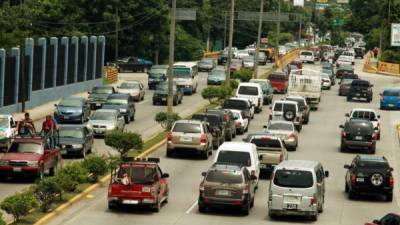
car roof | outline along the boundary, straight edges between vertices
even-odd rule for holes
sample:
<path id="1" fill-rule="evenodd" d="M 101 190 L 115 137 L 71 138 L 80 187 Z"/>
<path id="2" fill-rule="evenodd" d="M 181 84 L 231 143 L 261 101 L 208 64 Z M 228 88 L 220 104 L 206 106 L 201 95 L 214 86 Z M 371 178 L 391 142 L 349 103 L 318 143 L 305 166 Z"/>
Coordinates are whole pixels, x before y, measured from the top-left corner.
<path id="1" fill-rule="evenodd" d="M 368 161 L 383 162 L 387 162 L 387 160 L 384 156 L 372 155 L 358 155 L 355 157 L 362 161 Z"/>
<path id="2" fill-rule="evenodd" d="M 264 82 L 268 83 L 270 81 L 267 79 L 250 79 L 249 83 L 250 81 L 250 83 L 259 82 Z"/>
<path id="3" fill-rule="evenodd" d="M 287 103 L 292 104 L 297 104 L 295 105 L 299 104 L 295 101 L 285 100 L 276 100 L 275 102 L 274 100 L 274 105 L 277 103 L 282 103 L 283 104 Z"/>
<path id="4" fill-rule="evenodd" d="M 85 100 L 85 98 L 78 96 L 69 96 L 67 97 L 62 98 L 62 100 L 68 100 L 66 99 L 71 100 L 82 100 L 80 101 Z"/>
<path id="5" fill-rule="evenodd" d="M 352 112 L 357 111 L 365 111 L 372 112 L 376 113 L 376 110 L 372 109 L 362 108 L 354 108 L 353 107 Z"/>
<path id="6" fill-rule="evenodd" d="M 168 67 L 168 65 L 154 65 L 153 64 L 152 69 L 167 69 Z"/>
<path id="7" fill-rule="evenodd" d="M 256 87 L 260 87 L 260 84 L 259 83 L 245 82 L 241 82 L 240 84 L 239 82 L 239 87 L 242 86 L 249 86 Z"/>
<path id="8" fill-rule="evenodd" d="M 400 91 L 400 88 L 394 87 L 387 87 L 389 88 L 384 88 L 384 91 Z"/>
<path id="9" fill-rule="evenodd" d="M 251 139 L 257 138 L 261 138 L 266 137 L 270 139 L 277 140 L 279 140 L 280 142 L 281 138 L 280 137 L 273 133 L 267 132 L 263 133 L 262 133 L 251 135 Z"/>
<path id="10" fill-rule="evenodd" d="M 112 99 L 110 98 L 115 99 L 124 99 L 129 98 L 129 94 L 125 93 L 113 93 L 115 94 L 111 94 L 107 97 L 109 98 Z"/>
<path id="11" fill-rule="evenodd" d="M 237 100 L 249 102 L 249 100 L 245 98 L 233 97 L 230 98 L 226 100 Z"/>
<path id="12" fill-rule="evenodd" d="M 99 112 L 103 112 L 114 113 L 119 114 L 119 111 L 116 109 L 99 109 L 97 110 L 93 113 Z"/>
<path id="13" fill-rule="evenodd" d="M 299 99 L 306 100 L 303 96 L 295 95 L 289 95 L 285 97 L 285 99 L 290 98 L 295 99 Z"/>
<path id="14" fill-rule="evenodd" d="M 87 127 L 83 124 L 62 124 L 61 123 L 60 128 L 77 129 L 79 128 L 81 129 L 85 127 Z"/>
<path id="15" fill-rule="evenodd" d="M 294 127 L 294 123 L 292 121 L 278 120 L 270 120 L 269 123 L 272 124 L 286 124 L 293 125 Z"/>
<path id="16" fill-rule="evenodd" d="M 218 149 L 218 151 L 223 150 L 235 151 L 242 152 L 244 151 L 249 152 L 256 148 L 256 146 L 255 145 L 251 143 L 239 142 L 224 142 Z"/>
<path id="17" fill-rule="evenodd" d="M 178 120 L 174 123 L 191 123 L 198 124 L 202 124 L 202 121 L 196 120 Z"/>
<path id="18" fill-rule="evenodd" d="M 276 166 L 275 165 L 275 169 L 282 169 L 301 170 L 306 170 L 310 171 L 314 170 L 314 168 L 320 164 L 318 161 L 304 160 L 285 160 Z"/>
<path id="19" fill-rule="evenodd" d="M 126 80 L 121 83 L 140 83 L 140 81 L 138 80 Z"/>
<path id="20" fill-rule="evenodd" d="M 96 86 L 92 88 L 110 88 L 110 89 L 114 87 L 106 85 L 105 85 L 98 85 L 100 86 Z"/>
<path id="21" fill-rule="evenodd" d="M 241 171 L 244 167 L 240 164 L 225 163 L 217 162 L 212 165 L 209 170 L 222 170 L 227 171 L 225 170 L 234 171 Z"/>
<path id="22" fill-rule="evenodd" d="M 211 113 L 203 112 L 205 113 L 197 113 L 193 114 L 193 116 L 192 117 L 196 115 L 204 116 L 211 117 L 216 117 L 220 118 L 221 116 L 221 114 Z"/>

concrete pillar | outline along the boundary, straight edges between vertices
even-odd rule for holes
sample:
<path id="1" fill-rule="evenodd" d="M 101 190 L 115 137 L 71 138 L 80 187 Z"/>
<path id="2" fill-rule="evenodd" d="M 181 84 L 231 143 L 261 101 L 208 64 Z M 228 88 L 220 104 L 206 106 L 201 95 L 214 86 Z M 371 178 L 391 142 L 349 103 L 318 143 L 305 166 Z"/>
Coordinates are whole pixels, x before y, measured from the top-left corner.
<path id="1" fill-rule="evenodd" d="M 5 49 L 0 49 L 0 106 L 1 108 L 4 104 L 4 85 L 5 71 L 5 67 L 6 53 Z"/>
<path id="2" fill-rule="evenodd" d="M 103 68 L 105 64 L 105 48 L 106 40 L 105 36 L 99 36 L 98 41 L 99 39 L 98 44 L 102 45 L 101 46 L 101 52 L 102 50 L 101 56 L 101 60 L 100 60 L 102 68 L 101 75 L 102 73 L 102 77 L 104 76 L 103 71 L 104 73 Z"/>
<path id="3" fill-rule="evenodd" d="M 78 37 L 74 36 L 75 37 L 71 37 L 71 45 L 75 46 L 74 47 L 74 51 L 76 51 L 68 54 L 75 54 L 75 59 L 74 66 L 73 71 L 74 69 L 74 83 L 78 82 L 77 81 L 78 73 L 78 55 L 79 45 L 79 41 Z"/>
<path id="4" fill-rule="evenodd" d="M 42 91 L 45 87 L 45 80 L 46 62 L 46 51 L 47 43 L 46 38 L 39 38 L 38 41 L 38 46 L 42 46 L 42 52 L 43 50 L 42 59 L 42 63 L 41 80 L 41 89 Z"/>
<path id="5" fill-rule="evenodd" d="M 84 51 L 83 51 L 84 53 L 82 57 L 83 57 L 83 77 L 83 81 L 86 81 L 87 79 L 87 74 L 88 58 L 88 37 L 86 36 L 82 36 L 80 40 L 81 42 L 79 43 L 83 44 Z M 82 63 L 82 62 L 78 62 L 81 63 Z"/>
<path id="6" fill-rule="evenodd" d="M 27 62 L 25 62 L 25 66 L 29 65 L 28 72 L 25 76 L 27 78 L 26 81 L 27 83 L 28 81 L 28 96 L 27 100 L 30 100 L 32 91 L 33 70 L 34 50 L 34 39 L 32 38 L 26 38 L 25 41 L 25 55 L 28 56 L 29 56 L 29 63 Z"/>
<path id="7" fill-rule="evenodd" d="M 53 77 L 53 87 L 56 87 L 57 72 L 58 58 L 58 38 L 54 37 L 51 37 L 50 40 L 50 45 L 54 46 L 54 58 L 53 73 L 52 71 Z"/>
<path id="8" fill-rule="evenodd" d="M 14 101 L 13 99 L 14 104 L 17 103 L 18 103 L 19 87 L 19 83 L 20 65 L 20 49 L 19 47 L 17 48 L 12 48 L 11 51 L 11 56 L 15 57 L 15 64 L 14 85 Z"/>
<path id="9" fill-rule="evenodd" d="M 93 67 L 92 71 L 93 71 L 92 77 L 93 81 L 96 77 L 96 70 L 97 54 L 97 37 L 95 36 L 91 36 L 90 39 L 90 43 L 93 43 L 93 51 L 92 53 L 88 53 L 93 55 L 92 60 L 93 62 L 92 67 Z"/>
<path id="10" fill-rule="evenodd" d="M 69 38 L 67 37 L 62 37 L 61 40 L 61 45 L 64 46 L 65 46 L 65 53 L 64 51 L 65 57 L 64 56 L 65 60 L 65 64 L 63 76 L 64 78 L 64 85 L 68 84 L 67 83 L 68 69 L 68 59 L 69 43 Z"/>

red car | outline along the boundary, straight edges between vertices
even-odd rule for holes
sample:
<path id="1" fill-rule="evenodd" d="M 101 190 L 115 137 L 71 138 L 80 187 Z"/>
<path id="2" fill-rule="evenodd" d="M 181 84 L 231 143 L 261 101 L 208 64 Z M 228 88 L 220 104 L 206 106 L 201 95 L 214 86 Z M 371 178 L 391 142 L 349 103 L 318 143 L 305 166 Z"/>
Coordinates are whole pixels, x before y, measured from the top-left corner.
<path id="1" fill-rule="evenodd" d="M 2 179 L 6 179 L 11 176 L 25 176 L 43 178 L 46 172 L 51 176 L 55 174 L 58 164 L 61 160 L 60 147 L 51 147 L 48 139 L 40 136 L 28 136 L 26 137 L 15 137 L 12 139 L 12 143 L 9 148 L 0 159 L 0 176 Z"/>
<path id="2" fill-rule="evenodd" d="M 372 222 L 368 222 L 364 224 L 366 225 L 400 225 L 400 216 L 396 214 L 392 213 L 389 213 L 379 220 L 375 220 Z"/>
<path id="3" fill-rule="evenodd" d="M 273 87 L 274 93 L 285 93 L 287 92 L 288 84 L 288 76 L 283 72 L 273 72 L 268 76 L 268 80 L 269 80 L 272 87 Z"/>
<path id="4" fill-rule="evenodd" d="M 133 160 L 128 162 L 124 162 L 120 164 L 118 169 L 112 171 L 111 177 L 112 176 L 108 191 L 108 208 L 112 210 L 116 209 L 120 206 L 125 205 L 150 206 L 154 211 L 159 212 L 162 203 L 167 203 L 169 194 L 168 180 L 169 174 L 162 172 L 159 166 L 159 158 L 148 158 L 141 160 Z"/>

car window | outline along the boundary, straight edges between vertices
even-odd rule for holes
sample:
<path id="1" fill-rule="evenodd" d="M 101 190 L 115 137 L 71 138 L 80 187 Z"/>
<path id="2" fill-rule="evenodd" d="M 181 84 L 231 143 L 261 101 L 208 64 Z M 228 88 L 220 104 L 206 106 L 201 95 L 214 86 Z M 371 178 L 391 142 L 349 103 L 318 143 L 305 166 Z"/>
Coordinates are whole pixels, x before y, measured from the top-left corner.
<path id="1" fill-rule="evenodd" d="M 376 120 L 376 116 L 374 112 L 368 111 L 361 111 L 357 110 L 352 113 L 352 118 L 363 119 L 367 120 L 374 121 Z"/>
<path id="2" fill-rule="evenodd" d="M 311 52 L 302 52 L 299 54 L 307 56 L 311 56 L 314 54 Z"/>
<path id="3" fill-rule="evenodd" d="M 238 164 L 246 166 L 251 166 L 251 161 L 250 154 L 249 152 L 233 151 L 225 150 L 221 150 L 218 155 L 217 162 L 226 163 Z"/>
<path id="4" fill-rule="evenodd" d="M 81 107 L 82 105 L 82 101 L 79 99 L 63 99 L 59 104 L 59 106 L 64 107 Z"/>
<path id="5" fill-rule="evenodd" d="M 254 137 L 251 141 L 251 143 L 255 144 L 257 147 L 266 148 L 277 148 L 278 152 L 282 146 L 280 141 L 276 139 L 272 139 L 263 137 Z"/>
<path id="6" fill-rule="evenodd" d="M 16 153 L 27 153 L 42 154 L 44 153 L 44 149 L 42 145 L 39 143 L 21 143 L 13 142 L 10 147 L 9 151 L 7 152 Z"/>
<path id="7" fill-rule="evenodd" d="M 238 94 L 247 95 L 258 95 L 258 89 L 257 87 L 249 86 L 240 86 L 238 92 Z"/>
<path id="8" fill-rule="evenodd" d="M 313 177 L 312 173 L 308 171 L 280 169 L 275 172 L 274 180 L 273 181 L 275 185 L 283 187 L 304 188 L 308 188 L 313 186 Z"/>
<path id="9" fill-rule="evenodd" d="M 133 83 L 135 82 L 127 83 L 129 82 L 125 82 L 120 85 L 120 89 L 138 89 L 139 87 L 139 83 Z"/>
<path id="10" fill-rule="evenodd" d="M 356 168 L 368 169 L 372 170 L 376 169 L 380 170 L 380 169 L 384 170 L 385 169 L 389 169 L 389 165 L 387 163 L 379 161 L 367 161 L 359 160 L 356 165 L 358 167 Z"/>
<path id="11" fill-rule="evenodd" d="M 366 133 L 374 131 L 373 130 L 373 125 L 369 122 L 355 121 L 354 121 L 347 123 L 347 126 L 345 127 L 345 131 L 353 133 L 358 132 Z"/>
<path id="12" fill-rule="evenodd" d="M 396 97 L 400 96 L 400 90 L 384 90 L 383 95 L 386 96 L 396 96 Z"/>
<path id="13" fill-rule="evenodd" d="M 241 100 L 225 100 L 223 104 L 223 108 L 234 109 L 236 109 L 243 110 L 248 108 L 248 106 L 246 102 Z"/>
<path id="14" fill-rule="evenodd" d="M 211 182 L 221 183 L 232 184 L 238 184 L 243 183 L 243 177 L 240 171 L 209 171 L 205 179 L 206 181 Z"/>
<path id="15" fill-rule="evenodd" d="M 297 102 L 300 109 L 300 110 L 304 110 L 305 106 L 305 103 L 303 99 L 293 98 L 287 98 L 285 99 L 289 101 L 293 101 Z"/>
<path id="16" fill-rule="evenodd" d="M 125 173 L 131 178 L 131 182 L 134 184 L 150 184 L 154 183 L 157 179 L 157 171 L 155 167 L 145 166 L 136 166 L 132 167 L 122 167 L 118 172 L 118 178 L 123 178 L 123 177 Z"/>
<path id="17" fill-rule="evenodd" d="M 207 122 L 212 126 L 219 126 L 221 123 L 221 121 L 219 117 L 214 115 L 200 114 L 196 114 L 192 116 L 192 120 L 197 120 Z"/>
<path id="18" fill-rule="evenodd" d="M 201 128 L 200 124 L 190 123 L 176 123 L 172 131 L 175 132 L 192 133 L 201 133 Z"/>
<path id="19" fill-rule="evenodd" d="M 281 103 L 275 103 L 274 106 L 273 111 L 279 111 L 277 112 L 282 111 L 283 107 L 283 104 Z"/>
<path id="20" fill-rule="evenodd" d="M 317 183 L 322 183 L 323 179 L 323 174 L 321 170 L 318 170 L 316 174 L 317 179 Z"/>
<path id="21" fill-rule="evenodd" d="M 78 129 L 64 128 L 60 128 L 59 131 L 59 137 L 62 138 L 82 138 L 84 137 L 84 133 L 82 129 Z"/>
<path id="22" fill-rule="evenodd" d="M 296 105 L 295 104 L 291 104 L 285 103 L 283 106 L 283 111 L 296 111 Z"/>
<path id="23" fill-rule="evenodd" d="M 106 100 L 106 104 L 115 105 L 124 105 L 128 104 L 128 99 L 116 98 L 110 98 Z"/>

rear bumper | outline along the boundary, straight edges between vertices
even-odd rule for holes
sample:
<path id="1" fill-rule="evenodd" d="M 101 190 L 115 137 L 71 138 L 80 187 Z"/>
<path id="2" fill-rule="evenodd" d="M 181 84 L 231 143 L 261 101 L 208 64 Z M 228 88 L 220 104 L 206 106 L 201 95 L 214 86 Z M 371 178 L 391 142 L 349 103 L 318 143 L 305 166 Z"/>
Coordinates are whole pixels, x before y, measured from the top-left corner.
<path id="1" fill-rule="evenodd" d="M 198 204 L 201 205 L 211 207 L 239 207 L 246 206 L 248 203 L 249 197 L 248 193 L 244 198 L 238 199 L 216 198 L 217 197 L 206 197 L 202 194 L 199 195 Z"/>
<path id="2" fill-rule="evenodd" d="M 355 141 L 351 140 L 351 141 L 346 140 L 342 140 L 342 142 L 346 147 L 353 148 L 370 148 L 374 146 L 375 146 L 376 142 L 372 141 L 373 142 L 361 141 Z"/>
<path id="3" fill-rule="evenodd" d="M 399 109 L 400 107 L 400 102 L 385 102 L 381 101 L 380 103 L 380 107 L 382 108 L 391 109 Z"/>
<path id="4" fill-rule="evenodd" d="M 352 191 L 363 194 L 385 194 L 394 192 L 392 187 L 372 187 L 364 185 L 356 185 L 352 187 L 351 186 L 351 191 Z M 369 178 L 364 178 L 367 179 Z"/>
<path id="5" fill-rule="evenodd" d="M 108 200 L 109 205 L 115 205 L 113 206 L 122 205 L 138 205 L 140 206 L 153 205 L 157 203 L 157 200 L 153 197 L 142 197 L 130 198 L 114 197 L 110 197 L 109 195 Z"/>
<path id="6" fill-rule="evenodd" d="M 171 150 L 175 151 L 190 152 L 202 152 L 207 150 L 207 145 L 192 145 L 178 144 L 174 144 L 170 142 L 168 142 L 167 145 L 167 150 L 171 151 Z"/>
<path id="7" fill-rule="evenodd" d="M 57 121 L 57 122 L 61 123 L 66 122 L 80 122 L 82 119 L 82 114 L 77 114 L 73 115 L 56 115 L 55 118 Z"/>

